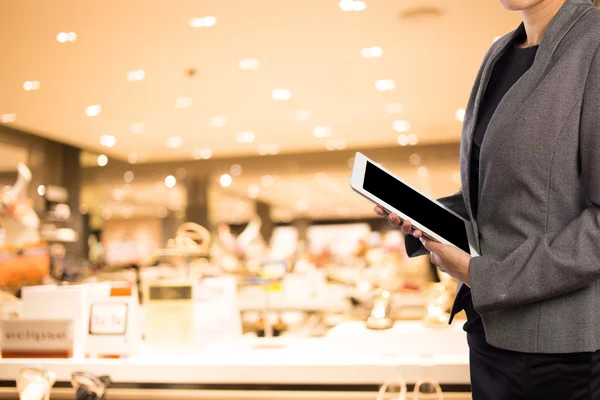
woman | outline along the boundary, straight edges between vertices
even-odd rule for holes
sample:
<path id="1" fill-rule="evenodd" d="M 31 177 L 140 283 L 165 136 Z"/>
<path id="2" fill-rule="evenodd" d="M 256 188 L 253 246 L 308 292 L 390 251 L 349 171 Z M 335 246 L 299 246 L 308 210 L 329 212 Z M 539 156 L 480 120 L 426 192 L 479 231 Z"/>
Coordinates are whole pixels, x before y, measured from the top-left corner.
<path id="1" fill-rule="evenodd" d="M 484 59 L 469 100 L 464 121 L 460 156 L 462 188 L 457 194 L 439 200 L 471 221 L 480 256 L 474 257 L 455 247 L 427 239 L 407 221 L 376 207 L 375 211 L 406 233 L 406 248 L 411 257 L 430 252 L 433 264 L 461 282 L 451 316 L 464 308 L 468 321 L 465 326 L 470 349 L 470 364 L 473 399 L 541 400 L 600 399 L 600 206 L 600 13 L 589 0 L 500 0 L 505 8 L 519 11 L 523 21 L 519 28 L 494 43 Z"/>

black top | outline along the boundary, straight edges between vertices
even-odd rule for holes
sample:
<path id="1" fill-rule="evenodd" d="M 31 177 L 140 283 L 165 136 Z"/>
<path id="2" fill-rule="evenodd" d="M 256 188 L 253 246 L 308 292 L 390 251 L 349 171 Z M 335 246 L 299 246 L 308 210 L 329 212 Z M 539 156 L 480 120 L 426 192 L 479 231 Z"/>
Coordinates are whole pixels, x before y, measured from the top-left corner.
<path id="1" fill-rule="evenodd" d="M 476 219 L 478 209 L 479 163 L 480 151 L 488 125 L 499 103 L 507 92 L 532 65 L 537 51 L 538 45 L 526 48 L 521 48 L 517 45 L 526 38 L 522 38 L 507 49 L 495 65 L 478 112 L 475 128 L 471 156 L 470 183 L 470 197 L 473 215 Z M 465 332 L 479 332 L 484 333 L 483 325 L 480 317 L 473 307 L 470 289 L 466 285 L 461 288 L 459 295 L 459 310 L 464 309 L 467 316 L 467 321 L 464 326 Z"/>

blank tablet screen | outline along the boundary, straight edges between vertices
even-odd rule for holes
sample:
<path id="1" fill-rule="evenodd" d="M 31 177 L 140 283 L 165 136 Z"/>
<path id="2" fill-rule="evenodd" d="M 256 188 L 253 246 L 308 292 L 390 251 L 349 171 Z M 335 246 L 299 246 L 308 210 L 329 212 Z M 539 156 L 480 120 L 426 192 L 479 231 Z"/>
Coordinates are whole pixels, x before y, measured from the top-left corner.
<path id="1" fill-rule="evenodd" d="M 395 178 L 371 163 L 367 161 L 363 188 L 375 196 L 406 215 L 410 219 L 416 221 L 422 225 L 468 253 L 470 252 L 467 234 L 463 220 L 457 217 Z"/>

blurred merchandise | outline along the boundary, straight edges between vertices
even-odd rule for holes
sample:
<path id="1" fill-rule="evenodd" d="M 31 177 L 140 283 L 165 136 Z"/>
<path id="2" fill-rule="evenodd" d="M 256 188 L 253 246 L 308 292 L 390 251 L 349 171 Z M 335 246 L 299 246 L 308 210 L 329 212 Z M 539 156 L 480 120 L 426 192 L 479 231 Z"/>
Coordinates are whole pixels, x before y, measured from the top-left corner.
<path id="1" fill-rule="evenodd" d="M 20 400 L 49 400 L 51 389 L 55 382 L 56 376 L 54 372 L 39 368 L 31 367 L 24 367 L 21 371 L 19 376 L 16 381 L 16 384 Z"/>
<path id="2" fill-rule="evenodd" d="M 106 394 L 107 390 L 111 383 L 110 377 L 106 375 L 102 376 L 97 376 L 90 373 L 77 371 L 72 373 L 71 383 L 76 392 L 75 397 L 76 400 L 103 400 L 107 398 Z"/>

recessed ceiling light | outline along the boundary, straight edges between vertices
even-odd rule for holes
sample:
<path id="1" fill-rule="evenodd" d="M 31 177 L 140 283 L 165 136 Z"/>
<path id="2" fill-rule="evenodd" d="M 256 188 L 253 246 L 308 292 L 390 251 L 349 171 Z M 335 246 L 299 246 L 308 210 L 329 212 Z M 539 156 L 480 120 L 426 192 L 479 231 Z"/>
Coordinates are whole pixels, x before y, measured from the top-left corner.
<path id="1" fill-rule="evenodd" d="M 421 160 L 421 158 L 418 154 L 414 153 L 416 154 L 411 154 L 409 158 L 409 162 L 413 165 L 415 166 L 419 164 Z"/>
<path id="2" fill-rule="evenodd" d="M 453 182 L 458 183 L 462 182 L 461 181 L 461 179 L 460 172 L 455 172 L 452 174 L 452 178 Z"/>
<path id="3" fill-rule="evenodd" d="M 289 100 L 291 97 L 291 91 L 287 89 L 275 89 L 272 91 L 272 95 L 273 99 L 278 100 Z"/>
<path id="4" fill-rule="evenodd" d="M 410 130 L 411 126 L 409 122 L 404 120 L 398 120 L 393 123 L 393 129 L 398 132 L 406 132 Z"/>
<path id="5" fill-rule="evenodd" d="M 402 113 L 403 111 L 403 107 L 401 103 L 388 103 L 385 105 L 385 109 L 387 113 L 392 114 Z"/>
<path id="6" fill-rule="evenodd" d="M 131 171 L 126 171 L 124 174 L 124 181 L 128 183 L 132 182 L 134 179 L 134 173 Z"/>
<path id="7" fill-rule="evenodd" d="M 397 142 L 402 146 L 405 146 L 409 144 L 409 140 L 408 135 L 404 134 L 400 134 L 397 138 Z"/>
<path id="8" fill-rule="evenodd" d="M 254 142 L 255 138 L 255 134 L 253 132 L 249 131 L 244 131 L 246 132 L 239 132 L 236 136 L 236 141 L 239 143 L 250 143 Z"/>
<path id="9" fill-rule="evenodd" d="M 420 167 L 419 167 L 417 171 L 417 175 L 422 178 L 426 178 L 428 175 L 428 170 L 426 167 L 422 166 Z"/>
<path id="10" fill-rule="evenodd" d="M 181 137 L 177 136 L 172 136 L 174 137 L 169 137 L 166 144 L 167 148 L 174 149 L 179 148 L 182 146 L 183 142 Z"/>
<path id="11" fill-rule="evenodd" d="M 97 157 L 97 164 L 101 167 L 102 167 L 106 166 L 108 162 L 108 158 L 106 155 L 102 154 Z"/>
<path id="12" fill-rule="evenodd" d="M 262 155 L 276 155 L 280 152 L 280 148 L 279 145 L 275 144 L 260 144 L 258 150 L 259 154 Z"/>
<path id="13" fill-rule="evenodd" d="M 239 64 L 239 68 L 243 70 L 253 70 L 258 68 L 260 64 L 259 60 L 255 59 L 242 59 Z"/>
<path id="14" fill-rule="evenodd" d="M 220 178 L 219 182 L 222 187 L 229 187 L 232 183 L 232 177 L 228 174 L 223 174 Z"/>
<path id="15" fill-rule="evenodd" d="M 100 143 L 102 146 L 111 148 L 112 146 L 113 148 L 116 143 L 116 139 L 115 136 L 111 135 L 102 135 L 100 138 Z"/>
<path id="16" fill-rule="evenodd" d="M 0 122 L 5 123 L 10 123 L 15 121 L 16 119 L 16 114 L 12 113 L 10 114 L 2 114 L 0 117 Z"/>
<path id="17" fill-rule="evenodd" d="M 216 23 L 216 17 L 212 16 L 205 16 L 207 17 L 194 18 L 190 19 L 189 24 L 190 26 L 194 28 L 209 27 L 214 26 Z"/>
<path id="18" fill-rule="evenodd" d="M 465 117 L 466 110 L 463 108 L 461 108 L 457 110 L 455 116 L 458 121 L 463 122 Z"/>
<path id="19" fill-rule="evenodd" d="M 376 89 L 380 91 L 389 91 L 394 89 L 395 87 L 395 82 L 391 79 L 382 79 L 376 81 L 375 84 Z"/>
<path id="20" fill-rule="evenodd" d="M 233 177 L 236 177 L 242 174 L 242 168 L 239 164 L 235 164 L 230 167 L 230 172 Z"/>
<path id="21" fill-rule="evenodd" d="M 210 126 L 216 128 L 225 126 L 226 122 L 226 118 L 222 116 L 214 116 L 210 118 L 209 123 Z"/>
<path id="22" fill-rule="evenodd" d="M 305 121 L 310 119 L 311 117 L 311 111 L 309 110 L 298 110 L 296 113 L 296 118 L 301 121 Z"/>
<path id="23" fill-rule="evenodd" d="M 145 77 L 145 71 L 143 70 L 132 70 L 127 73 L 127 79 L 132 82 L 135 81 L 140 81 L 144 79 Z"/>
<path id="24" fill-rule="evenodd" d="M 130 153 L 128 156 L 128 162 L 132 164 L 134 164 L 138 162 L 138 155 L 135 153 Z"/>
<path id="25" fill-rule="evenodd" d="M 131 133 L 136 134 L 140 134 L 144 132 L 145 130 L 145 124 L 143 123 L 138 123 L 133 123 L 130 125 L 130 129 Z"/>
<path id="26" fill-rule="evenodd" d="M 201 159 L 210 159 L 212 156 L 212 150 L 209 148 L 195 148 L 193 154 L 194 158 L 198 160 Z"/>
<path id="27" fill-rule="evenodd" d="M 167 188 L 173 188 L 177 182 L 175 177 L 173 175 L 169 175 L 165 178 L 164 183 Z"/>
<path id="28" fill-rule="evenodd" d="M 187 108 L 191 107 L 192 103 L 192 98 L 190 97 L 181 97 L 176 99 L 175 106 L 177 108 Z"/>
<path id="29" fill-rule="evenodd" d="M 40 82 L 38 81 L 25 81 L 23 85 L 23 89 L 26 91 L 30 91 L 39 89 L 40 87 Z"/>
<path id="30" fill-rule="evenodd" d="M 412 133 L 411 132 L 408 136 L 408 143 L 411 145 L 416 145 L 418 142 L 418 138 L 416 134 Z"/>
<path id="31" fill-rule="evenodd" d="M 86 109 L 86 115 L 90 117 L 96 116 L 100 114 L 102 111 L 102 107 L 99 105 L 91 105 L 93 106 L 88 106 Z"/>
<path id="32" fill-rule="evenodd" d="M 44 196 L 46 192 L 46 187 L 43 185 L 39 185 L 37 189 L 37 192 L 39 196 Z"/>
<path id="33" fill-rule="evenodd" d="M 313 135 L 318 138 L 323 138 L 330 137 L 332 133 L 332 131 L 330 127 L 326 126 L 316 126 L 313 130 Z"/>
<path id="34" fill-rule="evenodd" d="M 362 48 L 361 53 L 362 57 L 367 59 L 372 58 L 378 58 L 382 56 L 383 52 L 382 48 L 377 46 L 373 46 L 375 47 L 366 48 Z"/>
<path id="35" fill-rule="evenodd" d="M 362 11 L 366 9 L 366 5 L 364 1 L 350 0 L 341 0 L 339 3 L 340 8 L 344 11 Z"/>
<path id="36" fill-rule="evenodd" d="M 345 140 L 341 139 L 335 139 L 331 140 L 328 140 L 325 144 L 326 149 L 331 151 L 336 150 L 341 150 L 345 149 L 346 145 L 346 144 Z"/>
<path id="37" fill-rule="evenodd" d="M 274 180 L 273 176 L 269 175 L 265 175 L 261 177 L 261 183 L 263 187 L 269 187 L 273 185 L 274 184 Z"/>
<path id="38" fill-rule="evenodd" d="M 254 199 L 258 198 L 260 191 L 259 187 L 255 185 L 252 185 L 248 187 L 248 197 Z"/>
<path id="39" fill-rule="evenodd" d="M 56 40 L 61 43 L 72 42 L 73 42 L 77 39 L 78 35 L 74 32 L 59 32 L 56 37 Z"/>
<path id="40" fill-rule="evenodd" d="M 125 194 L 123 190 L 118 188 L 113 191 L 113 199 L 117 201 L 123 201 L 125 197 Z"/>

